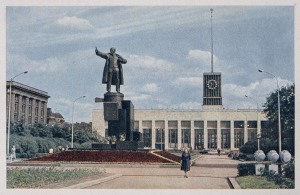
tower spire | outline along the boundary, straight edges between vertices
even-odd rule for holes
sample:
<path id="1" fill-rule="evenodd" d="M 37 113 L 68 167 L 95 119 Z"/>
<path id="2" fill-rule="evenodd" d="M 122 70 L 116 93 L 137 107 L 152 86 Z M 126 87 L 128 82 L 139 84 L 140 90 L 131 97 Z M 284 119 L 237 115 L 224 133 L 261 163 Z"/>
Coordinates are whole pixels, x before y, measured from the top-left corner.
<path id="1" fill-rule="evenodd" d="M 213 12 L 214 11 L 211 7 L 210 12 L 211 10 L 211 71 L 213 74 L 213 28 L 212 24 Z"/>

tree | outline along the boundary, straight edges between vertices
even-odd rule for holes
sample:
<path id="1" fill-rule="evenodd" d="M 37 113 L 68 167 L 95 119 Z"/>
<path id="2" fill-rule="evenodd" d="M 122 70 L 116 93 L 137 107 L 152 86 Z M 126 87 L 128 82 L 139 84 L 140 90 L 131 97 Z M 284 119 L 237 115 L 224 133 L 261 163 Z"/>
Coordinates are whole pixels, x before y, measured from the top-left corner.
<path id="1" fill-rule="evenodd" d="M 282 149 L 285 149 L 294 154 L 294 142 L 295 136 L 294 138 L 295 126 L 295 109 L 294 111 L 295 103 L 294 104 L 295 96 L 295 84 L 291 85 L 292 86 L 283 87 L 279 90 L 280 100 L 281 129 L 282 145 Z M 264 105 L 265 108 L 264 111 L 266 115 L 269 120 L 269 129 L 267 130 L 269 138 L 274 141 L 278 143 L 278 107 L 277 90 L 268 97 L 266 102 Z"/>
<path id="2" fill-rule="evenodd" d="M 10 133 L 12 134 L 16 134 L 21 136 L 25 136 L 26 135 L 26 131 L 24 126 L 23 121 L 20 121 L 16 122 L 11 125 Z"/>

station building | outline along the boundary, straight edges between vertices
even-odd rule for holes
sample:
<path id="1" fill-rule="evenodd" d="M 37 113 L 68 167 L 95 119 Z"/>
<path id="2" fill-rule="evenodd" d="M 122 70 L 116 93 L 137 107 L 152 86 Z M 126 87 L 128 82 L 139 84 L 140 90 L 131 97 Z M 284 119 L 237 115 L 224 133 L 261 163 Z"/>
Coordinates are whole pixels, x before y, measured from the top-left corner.
<path id="1" fill-rule="evenodd" d="M 138 109 L 134 109 L 134 130 L 142 133 L 144 142 L 146 148 L 171 150 L 176 149 L 181 149 L 184 147 L 189 147 L 193 149 L 215 149 L 219 148 L 224 150 L 228 149 L 232 150 L 237 149 L 248 141 L 260 138 L 261 133 L 267 126 L 267 119 L 262 110 L 252 109 L 243 110 L 223 109 L 222 102 L 222 96 L 221 73 L 213 72 L 203 73 L 203 103 L 202 110 L 170 110 Z M 107 135 L 107 123 L 104 119 L 104 114 L 102 109 L 94 109 L 92 115 L 92 119 L 93 129 L 97 131 L 104 137 Z"/>

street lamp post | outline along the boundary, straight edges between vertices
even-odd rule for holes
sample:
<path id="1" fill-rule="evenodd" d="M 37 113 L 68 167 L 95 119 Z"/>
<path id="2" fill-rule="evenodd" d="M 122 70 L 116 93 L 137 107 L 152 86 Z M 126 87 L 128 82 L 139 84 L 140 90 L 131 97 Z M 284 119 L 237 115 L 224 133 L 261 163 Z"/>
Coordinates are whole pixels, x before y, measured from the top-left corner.
<path id="1" fill-rule="evenodd" d="M 258 150 L 260 150 L 260 145 L 259 140 L 261 135 L 260 134 L 260 129 L 258 125 L 258 119 L 259 119 L 258 115 L 259 111 L 258 106 L 258 102 L 253 98 L 247 95 L 244 96 L 247 98 L 249 98 L 255 101 L 257 106 L 257 134 L 258 146 Z"/>
<path id="2" fill-rule="evenodd" d="M 10 134 L 11 118 L 11 93 L 12 83 L 16 77 L 21 75 L 23 74 L 27 74 L 28 72 L 29 71 L 25 71 L 11 78 L 9 84 L 9 97 L 8 112 L 8 120 L 7 124 L 8 128 L 7 133 L 7 156 L 9 156 L 9 138 Z"/>
<path id="3" fill-rule="evenodd" d="M 279 155 L 281 152 L 281 122 L 280 118 L 281 120 L 280 113 L 280 101 L 279 86 L 278 78 L 274 75 L 273 74 L 263 70 L 259 69 L 257 70 L 260 72 L 265 72 L 265 73 L 270 75 L 274 78 L 276 78 L 277 84 L 277 91 L 278 107 L 278 135 L 279 151 Z"/>
<path id="4" fill-rule="evenodd" d="M 74 136 L 73 125 L 74 111 L 74 105 L 76 101 L 82 98 L 85 98 L 87 96 L 82 96 L 80 97 L 79 97 L 73 101 L 72 112 L 72 125 L 71 129 L 72 133 L 71 138 L 71 148 L 73 148 L 73 140 Z"/>

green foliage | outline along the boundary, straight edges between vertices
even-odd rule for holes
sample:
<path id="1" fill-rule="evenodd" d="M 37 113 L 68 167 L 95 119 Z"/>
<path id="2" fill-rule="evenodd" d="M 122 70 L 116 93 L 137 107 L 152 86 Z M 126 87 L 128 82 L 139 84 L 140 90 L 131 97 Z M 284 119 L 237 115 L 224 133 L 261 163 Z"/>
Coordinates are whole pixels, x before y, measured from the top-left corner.
<path id="1" fill-rule="evenodd" d="M 263 176 L 265 176 L 269 181 L 273 181 L 275 184 L 280 186 L 280 188 L 293 189 L 294 187 L 294 181 L 291 179 L 287 178 L 282 175 L 277 174 L 273 171 L 270 171 L 265 169 L 263 172 Z"/>
<path id="2" fill-rule="evenodd" d="M 284 176 L 293 180 L 295 179 L 295 165 L 293 161 L 285 165 L 283 165 L 283 174 Z"/>
<path id="3" fill-rule="evenodd" d="M 14 123 L 11 125 L 10 133 L 12 134 L 16 134 L 21 136 L 25 136 L 26 134 L 25 128 L 23 124 L 23 121 L 19 121 Z"/>
<path id="4" fill-rule="evenodd" d="M 295 97 L 295 84 L 291 85 L 292 86 L 283 87 L 279 90 L 280 98 L 280 104 L 281 124 L 281 128 L 282 140 L 288 140 L 283 147 L 287 150 L 294 156 L 294 143 L 295 121 L 295 101 L 294 103 Z M 269 120 L 269 128 L 264 131 L 262 137 L 268 136 L 272 140 L 278 140 L 278 106 L 277 91 L 271 94 L 267 99 L 266 103 L 264 105 L 265 108 L 264 111 L 266 115 Z"/>
<path id="5" fill-rule="evenodd" d="M 62 127 L 57 125 L 51 126 L 38 123 L 25 127 L 22 122 L 18 122 L 13 125 L 11 131 L 12 135 L 10 137 L 10 149 L 14 144 L 17 149 L 17 157 L 21 157 L 28 158 L 35 156 L 39 153 L 48 153 L 50 148 L 53 148 L 55 153 L 58 146 L 66 147 L 68 145 L 70 148 L 71 134 L 70 125 L 66 125 Z M 81 123 L 75 128 L 77 128 L 74 132 L 74 148 L 91 148 L 92 142 L 99 142 L 104 139 L 96 132 L 91 130 L 91 123 Z M 84 128 L 86 129 L 78 129 L 78 127 Z"/>
<path id="6" fill-rule="evenodd" d="M 260 150 L 263 150 L 265 154 L 272 150 L 276 150 L 278 153 L 278 144 L 277 140 L 275 141 L 270 140 L 272 139 L 266 138 L 262 138 L 264 139 L 260 139 Z M 248 142 L 244 144 L 244 145 L 240 147 L 240 151 L 241 153 L 250 154 L 254 154 L 256 150 L 257 152 L 258 146 L 257 141 L 248 141 Z M 283 141 L 282 144 L 282 150 L 289 148 L 287 147 L 288 143 L 285 141 Z"/>
<path id="7" fill-rule="evenodd" d="M 60 170 L 53 168 L 33 168 L 23 169 L 16 168 L 12 169 L 8 169 L 7 172 L 7 188 L 34 188 L 39 187 L 53 183 L 59 183 L 57 182 L 67 181 L 71 179 L 75 179 L 104 173 L 104 171 L 100 171 L 99 169 L 84 169 L 64 170 Z"/>
<path id="8" fill-rule="evenodd" d="M 255 163 L 240 163 L 237 168 L 238 170 L 238 175 L 241 176 L 254 175 L 255 173 Z"/>
<path id="9" fill-rule="evenodd" d="M 67 127 L 60 127 L 57 125 L 53 125 L 55 126 L 51 127 L 52 132 L 53 136 L 53 137 L 62 138 L 68 140 L 71 138 L 71 132 L 69 128 Z"/>

